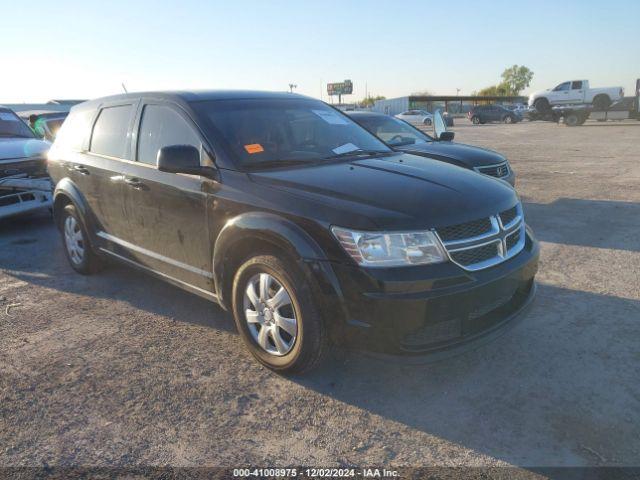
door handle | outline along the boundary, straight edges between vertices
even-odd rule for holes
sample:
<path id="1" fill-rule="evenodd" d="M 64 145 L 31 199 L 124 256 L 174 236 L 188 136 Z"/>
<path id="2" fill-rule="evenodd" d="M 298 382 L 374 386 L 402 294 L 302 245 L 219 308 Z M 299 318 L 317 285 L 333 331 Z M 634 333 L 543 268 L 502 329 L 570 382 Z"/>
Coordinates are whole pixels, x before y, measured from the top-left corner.
<path id="1" fill-rule="evenodd" d="M 145 188 L 145 185 L 137 178 L 125 178 L 124 181 L 126 184 L 135 189 L 141 190 Z"/>
<path id="2" fill-rule="evenodd" d="M 90 172 L 86 167 L 79 165 L 74 165 L 72 168 L 73 170 L 83 175 L 89 175 L 90 173 Z"/>

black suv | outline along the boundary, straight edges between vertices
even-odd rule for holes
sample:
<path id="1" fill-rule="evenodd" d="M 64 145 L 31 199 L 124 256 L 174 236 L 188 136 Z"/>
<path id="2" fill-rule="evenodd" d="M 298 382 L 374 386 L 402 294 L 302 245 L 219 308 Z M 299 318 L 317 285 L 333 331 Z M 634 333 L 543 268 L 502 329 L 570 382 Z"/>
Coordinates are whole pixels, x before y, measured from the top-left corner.
<path id="1" fill-rule="evenodd" d="M 388 352 L 418 353 L 436 350 L 490 332 L 518 313 L 534 296 L 539 247 L 525 224 L 517 193 L 506 183 L 444 163 L 392 150 L 339 111 L 319 101 L 290 93 L 235 92 L 129 94 L 95 100 L 74 107 L 63 125 L 49 155 L 49 170 L 56 183 L 54 209 L 71 266 L 81 274 L 95 272 L 107 257 L 144 270 L 232 310 L 240 335 L 258 361 L 275 370 L 291 372 L 306 370 L 320 361 L 330 342 L 346 342 Z"/>
<path id="2" fill-rule="evenodd" d="M 483 106 L 474 106 L 468 113 L 468 117 L 472 122 L 474 124 L 483 124 L 489 122 L 516 123 L 522 120 L 522 118 L 519 114 L 500 105 L 485 105 Z"/>

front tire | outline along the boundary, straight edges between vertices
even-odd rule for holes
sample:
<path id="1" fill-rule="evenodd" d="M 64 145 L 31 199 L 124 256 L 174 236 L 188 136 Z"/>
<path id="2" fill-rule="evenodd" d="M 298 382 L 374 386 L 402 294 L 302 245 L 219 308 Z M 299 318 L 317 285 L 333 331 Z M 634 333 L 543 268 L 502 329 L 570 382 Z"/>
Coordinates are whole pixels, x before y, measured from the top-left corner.
<path id="1" fill-rule="evenodd" d="M 547 98 L 539 98 L 534 102 L 534 106 L 538 112 L 543 113 L 547 113 L 550 109 L 550 104 Z"/>
<path id="2" fill-rule="evenodd" d="M 323 359 L 327 351 L 328 335 L 320 313 L 313 300 L 312 287 L 298 266 L 273 255 L 263 255 L 254 257 L 245 262 L 236 272 L 233 284 L 233 310 L 236 326 L 245 344 L 253 356 L 263 365 L 275 371 L 283 373 L 301 373 L 317 366 Z"/>
<path id="3" fill-rule="evenodd" d="M 571 113 L 564 118 L 564 122 L 566 126 L 572 127 L 580 125 L 580 119 L 577 114 L 573 113 Z"/>
<path id="4" fill-rule="evenodd" d="M 427 126 L 431 126 L 432 124 L 432 120 L 429 118 L 425 118 L 423 122 L 424 125 Z"/>
<path id="5" fill-rule="evenodd" d="M 503 120 L 503 121 L 505 124 L 509 124 L 514 123 L 513 119 L 510 115 L 506 115 Z"/>
<path id="6" fill-rule="evenodd" d="M 97 272 L 102 268 L 103 263 L 100 257 L 93 251 L 89 242 L 89 237 L 85 226 L 74 205 L 71 204 L 64 207 L 60 221 L 60 225 L 66 256 L 72 268 L 77 272 L 84 275 L 89 275 Z"/>
<path id="7" fill-rule="evenodd" d="M 471 118 L 473 124 L 476 125 L 480 124 L 480 118 L 477 116 L 473 116 L 472 119 Z"/>

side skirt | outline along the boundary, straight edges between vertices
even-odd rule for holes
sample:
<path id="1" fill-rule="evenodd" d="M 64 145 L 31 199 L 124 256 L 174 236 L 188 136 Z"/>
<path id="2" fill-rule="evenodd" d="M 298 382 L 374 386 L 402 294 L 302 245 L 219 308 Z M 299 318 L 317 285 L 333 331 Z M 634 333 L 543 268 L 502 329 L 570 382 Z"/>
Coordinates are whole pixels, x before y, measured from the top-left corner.
<path id="1" fill-rule="evenodd" d="M 126 264 L 146 273 L 150 274 L 155 277 L 165 281 L 184 290 L 197 295 L 208 300 L 219 304 L 219 299 L 217 295 L 213 293 L 163 273 L 152 269 L 102 247 L 99 247 L 100 251 L 122 263 Z"/>

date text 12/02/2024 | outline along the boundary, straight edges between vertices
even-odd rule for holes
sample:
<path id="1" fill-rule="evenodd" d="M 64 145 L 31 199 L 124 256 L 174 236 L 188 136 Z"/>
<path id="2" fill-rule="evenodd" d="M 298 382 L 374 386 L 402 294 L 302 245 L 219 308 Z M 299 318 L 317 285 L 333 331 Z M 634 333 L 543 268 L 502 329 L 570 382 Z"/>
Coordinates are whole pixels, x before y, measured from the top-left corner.
<path id="1" fill-rule="evenodd" d="M 263 478 L 267 477 L 292 478 L 298 477 L 313 478 L 353 478 L 357 477 L 366 478 L 393 478 L 398 476 L 398 472 L 394 470 L 375 468 L 363 468 L 359 469 L 349 468 L 305 468 L 301 469 L 291 468 L 245 468 L 241 469 L 233 469 L 233 477 L 256 477 Z"/>

